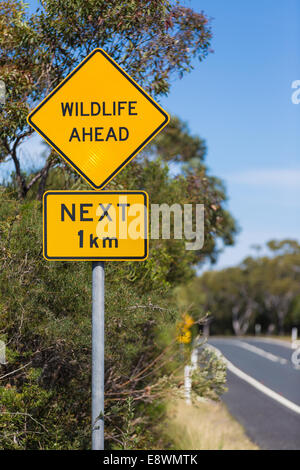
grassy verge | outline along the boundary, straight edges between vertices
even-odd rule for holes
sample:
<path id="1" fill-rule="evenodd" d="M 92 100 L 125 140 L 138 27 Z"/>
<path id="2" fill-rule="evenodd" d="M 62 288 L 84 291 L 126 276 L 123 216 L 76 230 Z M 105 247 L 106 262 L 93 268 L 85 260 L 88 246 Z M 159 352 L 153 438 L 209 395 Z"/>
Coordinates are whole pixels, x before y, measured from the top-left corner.
<path id="1" fill-rule="evenodd" d="M 187 405 L 182 398 L 167 408 L 167 420 L 165 428 L 166 439 L 171 442 L 174 449 L 181 450 L 258 450 L 258 447 L 249 440 L 240 424 L 234 420 L 227 410 L 224 404 L 220 403 L 206 402 L 200 403 L 196 405 Z"/>

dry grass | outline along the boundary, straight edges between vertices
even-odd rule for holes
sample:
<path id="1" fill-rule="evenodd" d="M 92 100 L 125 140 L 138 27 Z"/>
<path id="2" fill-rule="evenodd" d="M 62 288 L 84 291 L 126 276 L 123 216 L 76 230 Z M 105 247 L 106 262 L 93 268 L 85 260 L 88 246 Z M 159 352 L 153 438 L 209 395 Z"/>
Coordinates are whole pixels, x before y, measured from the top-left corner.
<path id="1" fill-rule="evenodd" d="M 258 447 L 249 440 L 240 424 L 234 420 L 227 410 L 223 403 L 202 402 L 196 405 L 187 405 L 183 399 L 168 407 L 168 420 L 166 428 L 167 437 L 174 443 L 174 448 L 180 450 L 258 450 Z"/>

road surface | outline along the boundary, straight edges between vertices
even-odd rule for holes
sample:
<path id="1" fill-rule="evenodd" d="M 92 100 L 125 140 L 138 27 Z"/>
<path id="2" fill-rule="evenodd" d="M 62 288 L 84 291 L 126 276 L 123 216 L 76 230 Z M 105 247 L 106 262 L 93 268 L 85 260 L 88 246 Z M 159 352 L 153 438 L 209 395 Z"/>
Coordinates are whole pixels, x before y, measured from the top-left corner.
<path id="1" fill-rule="evenodd" d="M 228 390 L 222 397 L 230 412 L 243 426 L 248 435 L 261 449 L 274 450 L 300 450 L 300 370 L 295 368 L 291 361 L 292 350 L 290 345 L 270 340 L 257 339 L 215 338 L 209 338 L 209 344 L 221 352 L 227 361 L 228 368 L 227 383 Z"/>

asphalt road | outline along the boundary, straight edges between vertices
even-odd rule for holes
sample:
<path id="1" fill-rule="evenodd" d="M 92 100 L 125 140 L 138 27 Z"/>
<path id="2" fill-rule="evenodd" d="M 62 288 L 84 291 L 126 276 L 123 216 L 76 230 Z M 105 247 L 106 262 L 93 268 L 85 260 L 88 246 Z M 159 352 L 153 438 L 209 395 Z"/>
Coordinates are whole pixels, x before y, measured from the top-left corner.
<path id="1" fill-rule="evenodd" d="M 228 361 L 228 379 L 227 384 L 228 390 L 222 397 L 230 412 L 243 426 L 248 435 L 261 449 L 274 450 L 300 450 L 300 370 L 294 367 L 291 361 L 292 349 L 286 345 L 261 339 L 209 338 L 209 344 L 218 349 Z"/>

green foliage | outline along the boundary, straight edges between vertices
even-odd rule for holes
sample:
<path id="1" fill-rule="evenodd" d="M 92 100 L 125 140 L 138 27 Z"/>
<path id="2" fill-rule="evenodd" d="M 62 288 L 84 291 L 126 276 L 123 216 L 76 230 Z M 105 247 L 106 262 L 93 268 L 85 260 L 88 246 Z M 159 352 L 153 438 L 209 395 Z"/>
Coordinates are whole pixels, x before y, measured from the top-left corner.
<path id="1" fill-rule="evenodd" d="M 199 365 L 199 369 L 195 369 L 192 376 L 192 389 L 196 396 L 206 397 L 212 400 L 217 400 L 226 390 L 225 384 L 226 382 L 226 363 L 219 358 L 214 352 L 205 348 L 203 349 L 199 349 L 198 361 Z"/>
<path id="2" fill-rule="evenodd" d="M 55 54 L 56 79 L 59 79 L 57 72 L 66 74 L 83 58 L 96 47 L 103 47 L 121 65 L 126 64 L 127 72 L 150 91 L 155 94 L 165 93 L 169 88 L 170 77 L 174 73 L 182 73 L 190 69 L 192 57 L 196 56 L 201 60 L 208 54 L 211 34 L 207 18 L 203 15 L 183 6 L 178 2 L 171 2 L 164 0 L 147 0 L 143 2 L 136 0 L 117 1 L 113 0 L 73 0 L 67 1 L 42 0 L 43 9 L 35 15 L 30 22 L 31 27 L 38 32 L 44 45 L 50 45 L 50 52 Z"/>
<path id="3" fill-rule="evenodd" d="M 195 159 L 200 165 L 203 161 L 207 151 L 205 143 L 200 137 L 190 135 L 190 133 L 187 124 L 183 122 L 177 117 L 173 117 L 164 132 L 158 135 L 154 142 L 150 147 L 150 151 L 155 150 L 165 161 L 184 162 L 192 163 Z"/>
<path id="4" fill-rule="evenodd" d="M 54 392 L 41 386 L 39 382 L 40 376 L 42 372 L 39 368 L 29 368 L 26 373 L 26 378 L 21 389 L 9 384 L 0 387 L 1 410 L 0 414 L 1 434 L 1 448 L 6 449 L 21 450 L 25 448 L 30 449 L 78 449 L 82 441 L 82 435 L 77 439 L 76 435 L 79 431 L 72 428 L 79 424 L 83 424 L 77 416 L 76 418 L 64 401 L 67 397 L 61 397 L 60 401 L 56 400 Z"/>

